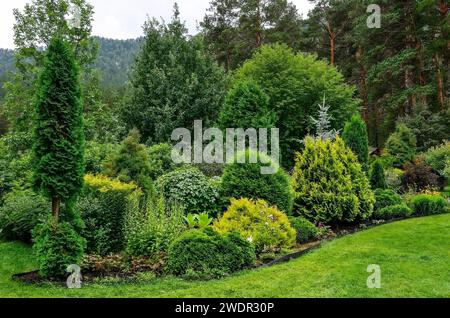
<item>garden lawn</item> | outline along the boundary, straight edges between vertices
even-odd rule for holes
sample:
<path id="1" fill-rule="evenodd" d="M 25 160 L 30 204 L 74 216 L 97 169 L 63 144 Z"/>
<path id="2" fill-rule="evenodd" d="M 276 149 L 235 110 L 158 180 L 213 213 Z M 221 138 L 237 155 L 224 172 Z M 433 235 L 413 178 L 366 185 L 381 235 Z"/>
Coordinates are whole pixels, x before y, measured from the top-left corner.
<path id="1" fill-rule="evenodd" d="M 29 247 L 16 243 L 0 243 L 0 297 L 222 297 L 226 298 L 231 297 L 450 297 L 450 214 L 413 219 L 388 224 L 326 243 L 323 247 L 293 261 L 272 267 L 238 273 L 230 277 L 214 281 L 186 281 L 174 277 L 144 279 L 136 283 L 106 283 L 85 285 L 81 290 L 70 290 L 50 285 L 37 286 L 11 281 L 11 274 L 36 270 L 36 264 Z M 366 270 L 369 264 L 377 264 L 381 266 L 381 289 L 368 289 L 365 284 L 369 274 Z"/>

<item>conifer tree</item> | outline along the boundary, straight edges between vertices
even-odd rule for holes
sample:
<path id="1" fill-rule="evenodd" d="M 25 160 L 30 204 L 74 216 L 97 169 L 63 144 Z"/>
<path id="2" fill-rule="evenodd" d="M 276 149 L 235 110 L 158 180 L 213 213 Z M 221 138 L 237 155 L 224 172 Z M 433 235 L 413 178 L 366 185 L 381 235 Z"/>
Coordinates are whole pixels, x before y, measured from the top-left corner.
<path id="1" fill-rule="evenodd" d="M 377 160 L 373 163 L 372 168 L 370 174 L 370 184 L 371 182 L 372 189 L 386 189 L 388 188 L 385 177 L 384 169 L 382 164 L 380 160 Z"/>
<path id="2" fill-rule="evenodd" d="M 45 60 L 43 69 L 38 82 L 36 105 L 36 115 L 34 145 L 34 183 L 36 188 L 40 190 L 52 200 L 52 210 L 54 218 L 58 223 L 61 203 L 71 203 L 83 185 L 84 163 L 84 154 L 83 111 L 79 78 L 79 69 L 75 61 L 72 47 L 65 41 L 59 38 L 54 38 L 49 45 Z"/>
<path id="3" fill-rule="evenodd" d="M 369 158 L 368 135 L 366 125 L 362 119 L 359 115 L 354 115 L 351 119 L 346 125 L 343 132 L 342 136 L 347 146 L 357 155 L 358 159 L 362 166 L 365 171 L 367 171 Z"/>

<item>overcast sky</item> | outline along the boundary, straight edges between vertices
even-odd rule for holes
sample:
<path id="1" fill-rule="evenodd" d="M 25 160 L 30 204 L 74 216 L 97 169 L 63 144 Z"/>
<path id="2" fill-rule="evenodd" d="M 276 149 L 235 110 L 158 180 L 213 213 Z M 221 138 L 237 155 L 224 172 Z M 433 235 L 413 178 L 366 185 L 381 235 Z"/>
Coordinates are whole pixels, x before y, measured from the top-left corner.
<path id="1" fill-rule="evenodd" d="M 161 17 L 168 21 L 172 15 L 173 6 L 176 1 L 179 5 L 182 19 L 186 22 L 191 34 L 196 33 L 198 21 L 201 21 L 209 5 L 209 0 L 99 0 L 89 0 L 95 7 L 95 14 L 93 26 L 93 34 L 109 38 L 122 39 L 135 38 L 142 35 L 142 26 L 147 16 L 160 18 Z M 17 8 L 22 9 L 26 3 L 31 2 L 30 0 L 0 0 L 0 48 L 13 48 L 13 32 L 14 18 L 12 12 L 13 8 Z M 297 5 L 299 11 L 305 16 L 312 6 L 307 0 L 290 0 Z"/>

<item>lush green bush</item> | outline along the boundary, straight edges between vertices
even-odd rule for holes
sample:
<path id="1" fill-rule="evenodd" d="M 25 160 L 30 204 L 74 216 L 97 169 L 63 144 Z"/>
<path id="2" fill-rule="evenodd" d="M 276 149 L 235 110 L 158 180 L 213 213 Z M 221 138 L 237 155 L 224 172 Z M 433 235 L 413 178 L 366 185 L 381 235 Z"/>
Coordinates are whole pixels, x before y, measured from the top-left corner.
<path id="1" fill-rule="evenodd" d="M 450 181 L 450 168 L 449 170 L 450 164 L 450 141 L 446 141 L 445 143 L 437 147 L 432 148 L 428 150 L 425 154 L 425 159 L 426 163 L 430 166 L 441 176 Z"/>
<path id="2" fill-rule="evenodd" d="M 313 240 L 317 239 L 319 234 L 318 231 L 317 227 L 312 223 L 306 219 L 302 217 L 290 217 L 289 219 L 293 228 L 295 229 L 297 234 L 296 237 L 298 243 L 303 244 Z"/>
<path id="3" fill-rule="evenodd" d="M 262 199 L 288 214 L 291 214 L 293 203 L 293 193 L 290 184 L 288 175 L 280 168 L 276 167 L 277 171 L 273 174 L 261 174 L 261 168 L 269 164 L 260 164 L 262 154 L 255 154 L 250 149 L 244 153 L 237 153 L 234 162 L 225 166 L 221 184 L 221 196 L 228 204 L 231 197 L 236 199 L 243 198 Z M 249 158 L 251 155 L 258 156 L 258 163 L 249 163 Z M 239 161 L 245 154 L 245 164 L 239 163 Z"/>
<path id="4" fill-rule="evenodd" d="M 109 158 L 115 153 L 116 149 L 116 145 L 112 144 L 104 144 L 93 141 L 87 141 L 85 149 L 85 172 L 87 173 L 98 174 L 103 172 L 105 164 L 105 161 Z"/>
<path id="5" fill-rule="evenodd" d="M 129 255 L 138 257 L 141 256 L 151 257 L 156 256 L 160 253 L 167 252 L 170 245 L 175 239 L 179 237 L 186 228 L 184 220 L 184 211 L 181 207 L 173 206 L 167 206 L 161 197 L 157 202 L 152 202 L 155 200 L 148 200 L 146 208 L 146 213 L 142 213 L 140 206 L 136 205 L 128 210 L 126 218 L 126 251 Z"/>
<path id="6" fill-rule="evenodd" d="M 351 222 L 368 219 L 372 214 L 375 199 L 367 178 L 355 156 L 339 137 L 335 141 L 318 139 L 307 137 L 305 141 L 305 146 L 303 152 L 297 154 L 296 163 L 291 181 L 295 192 L 295 212 L 311 221 L 321 222 L 327 224 L 334 223 Z"/>
<path id="7" fill-rule="evenodd" d="M 140 200 L 140 191 L 134 183 L 125 183 L 100 175 L 85 175 L 85 185 L 83 189 L 82 194 L 77 203 L 75 208 L 80 212 L 86 228 L 82 231 L 82 235 L 87 241 L 87 251 L 102 255 L 122 251 L 125 246 L 125 218 L 126 212 L 129 206 Z"/>
<path id="8" fill-rule="evenodd" d="M 169 254 L 168 269 L 171 274 L 195 277 L 216 277 L 231 273 L 249 266 L 253 264 L 255 260 L 254 248 L 251 244 L 236 233 L 221 235 L 210 228 L 203 230 L 193 230 L 186 232 L 170 245 Z"/>
<path id="9" fill-rule="evenodd" d="M 69 223 L 61 222 L 57 224 L 52 220 L 47 223 L 37 226 L 33 232 L 33 238 L 34 242 L 33 249 L 38 260 L 40 273 L 43 277 L 50 278 L 64 278 L 68 276 L 66 270 L 68 266 L 73 264 L 80 265 L 86 243 L 84 239 L 77 233 Z"/>
<path id="10" fill-rule="evenodd" d="M 326 61 L 318 60 L 316 56 L 300 53 L 296 53 L 285 45 L 274 45 L 270 46 L 264 46 L 248 60 L 244 64 L 241 68 L 236 71 L 235 81 L 252 80 L 258 84 L 269 97 L 269 109 L 276 113 L 276 119 L 275 126 L 280 129 L 280 145 L 282 157 L 282 166 L 290 170 L 294 163 L 295 152 L 301 150 L 302 146 L 299 142 L 311 129 L 310 116 L 316 118 L 319 112 L 319 108 L 325 93 L 327 102 L 330 107 L 329 115 L 333 118 L 330 129 L 342 129 L 347 121 L 357 110 L 359 102 L 354 97 L 354 88 L 346 84 L 344 78 L 340 72 Z"/>
<path id="11" fill-rule="evenodd" d="M 396 168 L 390 168 L 385 170 L 385 177 L 386 183 L 388 187 L 389 188 L 397 192 L 399 192 L 402 188 L 402 180 L 404 173 L 404 171 L 400 169 Z"/>
<path id="12" fill-rule="evenodd" d="M 148 154 L 145 145 L 139 143 L 141 137 L 139 133 L 136 129 L 133 129 L 123 141 L 117 151 L 108 158 L 105 164 L 105 171 L 106 175 L 112 178 L 117 178 L 121 181 L 126 183 L 133 182 L 143 189 L 145 193 L 152 194 L 153 190 L 153 183 L 150 177 L 151 171 Z"/>
<path id="13" fill-rule="evenodd" d="M 398 205 L 394 205 L 385 207 L 379 210 L 376 214 L 377 218 L 383 220 L 388 220 L 404 218 L 411 216 L 412 212 L 412 210 L 405 204 L 400 204 Z"/>
<path id="14" fill-rule="evenodd" d="M 250 128 L 269 128 L 274 127 L 275 119 L 275 114 L 270 111 L 268 107 L 269 103 L 269 98 L 260 87 L 258 84 L 251 80 L 237 81 L 226 96 L 224 105 L 219 116 L 218 124 L 221 129 L 234 128 L 241 128 L 245 129 Z"/>
<path id="15" fill-rule="evenodd" d="M 150 168 L 149 175 L 154 181 L 159 177 L 176 169 L 178 166 L 172 159 L 172 145 L 164 143 L 163 144 L 159 144 L 152 146 L 148 148 L 148 152 Z"/>
<path id="16" fill-rule="evenodd" d="M 356 154 L 361 165 L 364 171 L 368 171 L 369 156 L 368 135 L 366 124 L 360 116 L 361 115 L 354 115 L 349 122 L 346 123 L 342 136 L 343 139 L 348 147 Z"/>
<path id="17" fill-rule="evenodd" d="M 375 212 L 374 217 L 377 218 L 379 217 L 379 213 L 381 209 L 392 206 L 396 205 L 400 205 L 404 203 L 402 197 L 396 193 L 392 190 L 388 189 L 377 189 L 374 191 L 375 197 L 375 203 L 374 210 Z"/>
<path id="18" fill-rule="evenodd" d="M 370 183 L 372 187 L 372 189 L 384 189 L 388 188 L 388 186 L 386 182 L 385 174 L 383 166 L 380 160 L 376 160 L 372 165 L 370 173 Z"/>
<path id="19" fill-rule="evenodd" d="M 278 252 L 285 248 L 291 247 L 295 241 L 295 231 L 292 227 L 286 215 L 275 207 L 270 206 L 265 200 L 256 200 L 244 199 L 232 199 L 231 204 L 228 209 L 219 220 L 215 221 L 214 228 L 221 233 L 238 232 L 245 238 L 251 241 L 255 245 L 257 254 L 272 252 Z"/>
<path id="20" fill-rule="evenodd" d="M 30 190 L 24 190 L 16 189 L 5 195 L 3 205 L 0 205 L 0 237 L 10 240 L 19 240 L 27 243 L 31 243 L 31 237 L 32 231 L 37 225 L 47 221 L 47 220 L 51 214 L 51 207 L 47 199 L 37 194 Z"/>
<path id="21" fill-rule="evenodd" d="M 410 204 L 413 211 L 413 216 L 424 216 L 445 213 L 447 213 L 449 208 L 446 200 L 440 195 L 420 194 L 421 195 L 414 196 L 411 200 Z"/>
<path id="22" fill-rule="evenodd" d="M 386 143 L 385 148 L 388 154 L 394 157 L 394 166 L 399 168 L 404 166 L 405 164 L 414 160 L 416 153 L 416 149 L 417 141 L 413 131 L 403 124 L 398 124 L 395 131 L 388 139 Z"/>
<path id="23" fill-rule="evenodd" d="M 218 209 L 218 202 L 219 192 L 215 184 L 197 169 L 190 167 L 184 167 L 162 176 L 156 181 L 156 191 L 159 196 L 163 196 L 167 204 L 172 205 L 178 205 L 183 207 L 187 213 L 201 213 L 206 212 L 214 215 Z"/>
<path id="24" fill-rule="evenodd" d="M 428 166 L 422 158 L 418 158 L 413 162 L 405 165 L 404 173 L 402 177 L 402 184 L 405 191 L 409 190 L 413 190 L 418 192 L 427 189 L 432 189 L 440 187 L 439 177 L 433 170 L 430 166 Z"/>

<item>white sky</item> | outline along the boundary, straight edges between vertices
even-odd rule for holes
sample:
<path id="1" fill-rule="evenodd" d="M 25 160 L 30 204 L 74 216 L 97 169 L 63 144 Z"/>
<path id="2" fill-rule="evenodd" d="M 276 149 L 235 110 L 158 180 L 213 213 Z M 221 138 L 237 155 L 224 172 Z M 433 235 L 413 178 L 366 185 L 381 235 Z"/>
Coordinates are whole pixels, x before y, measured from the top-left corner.
<path id="1" fill-rule="evenodd" d="M 174 2 L 176 2 L 180 5 L 181 18 L 186 22 L 191 34 L 197 33 L 197 25 L 203 18 L 209 5 L 209 0 L 103 0 L 89 0 L 90 3 L 94 5 L 95 13 L 93 27 L 93 34 L 109 38 L 122 39 L 135 38 L 142 35 L 142 26 L 146 20 L 147 16 L 159 18 L 161 17 L 168 21 L 172 15 Z M 0 0 L 0 48 L 13 48 L 13 32 L 14 18 L 12 12 L 14 8 L 22 9 L 26 3 L 31 2 L 30 0 Z M 295 3 L 300 13 L 306 16 L 308 12 L 313 6 L 306 0 L 290 0 Z"/>

